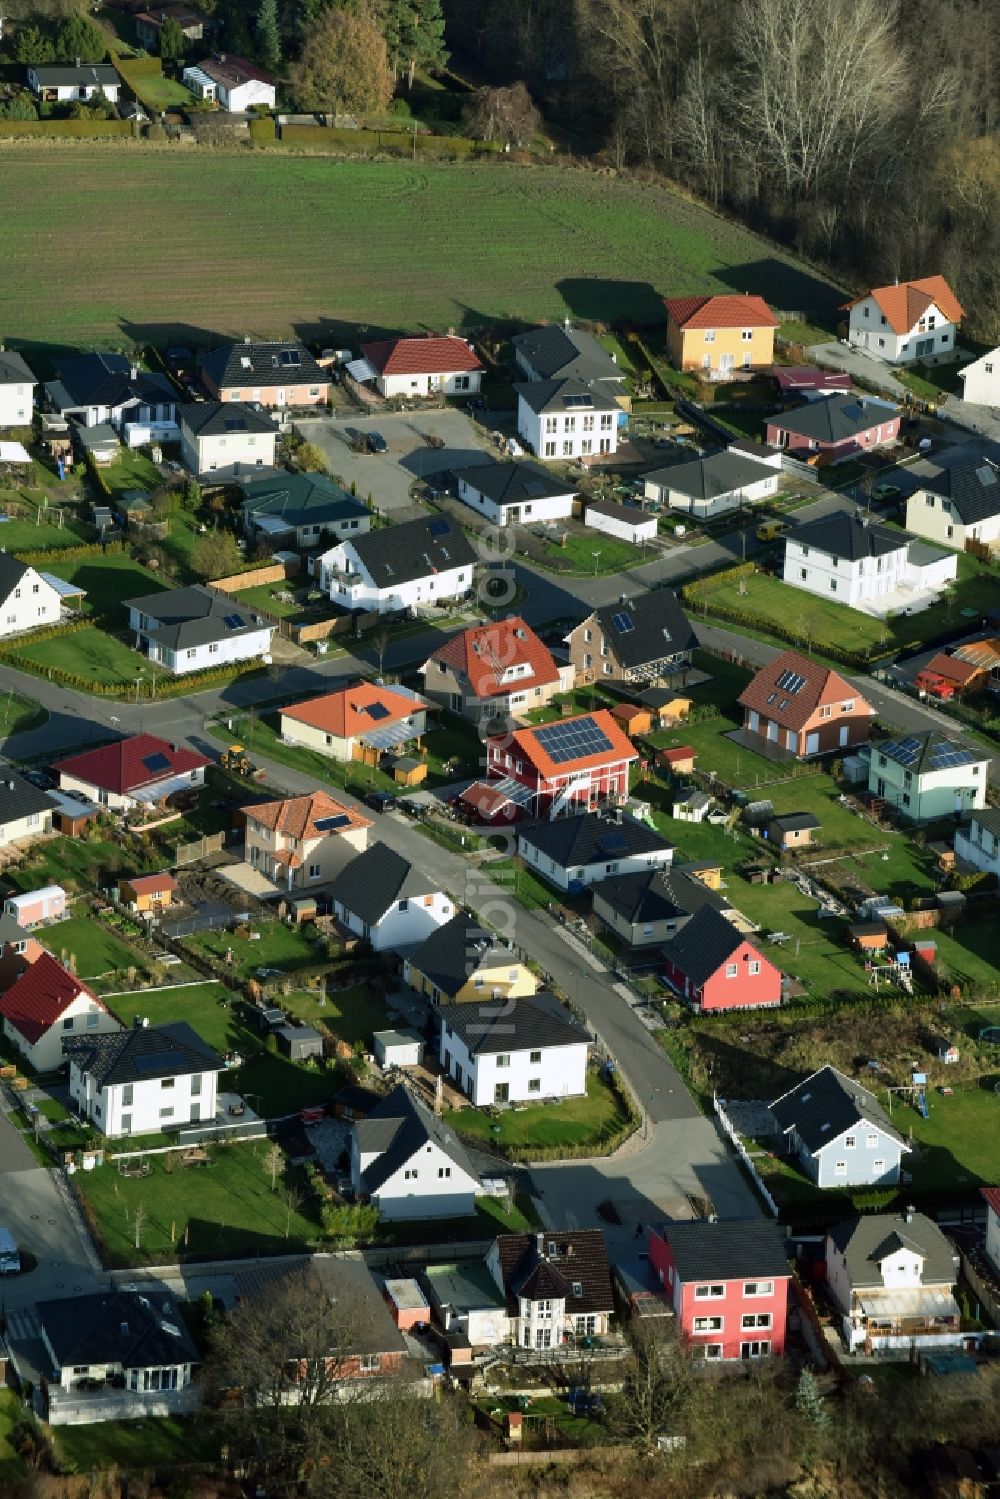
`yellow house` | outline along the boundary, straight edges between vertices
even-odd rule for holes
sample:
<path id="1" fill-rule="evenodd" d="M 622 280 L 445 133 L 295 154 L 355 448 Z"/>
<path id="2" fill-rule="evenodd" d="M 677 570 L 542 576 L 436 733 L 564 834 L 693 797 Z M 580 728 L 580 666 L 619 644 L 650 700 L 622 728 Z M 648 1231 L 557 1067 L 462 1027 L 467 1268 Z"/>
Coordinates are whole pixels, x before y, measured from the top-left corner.
<path id="1" fill-rule="evenodd" d="M 120 880 L 120 897 L 133 913 L 140 914 L 164 908 L 171 905 L 178 887 L 176 879 L 169 872 L 153 875 L 138 876 Z"/>
<path id="2" fill-rule="evenodd" d="M 717 296 L 667 298 L 665 302 L 667 313 L 667 344 L 671 363 L 679 370 L 700 372 L 707 378 L 724 378 L 736 372 L 772 366 L 774 357 L 774 334 L 779 322 L 764 300 L 758 296 L 726 294 Z"/>
<path id="3" fill-rule="evenodd" d="M 470 915 L 459 913 L 431 934 L 404 963 L 404 981 L 436 1005 L 470 1001 L 480 1002 L 491 999 L 515 999 L 533 996 L 538 990 L 538 980 L 513 951 L 503 946 Z"/>

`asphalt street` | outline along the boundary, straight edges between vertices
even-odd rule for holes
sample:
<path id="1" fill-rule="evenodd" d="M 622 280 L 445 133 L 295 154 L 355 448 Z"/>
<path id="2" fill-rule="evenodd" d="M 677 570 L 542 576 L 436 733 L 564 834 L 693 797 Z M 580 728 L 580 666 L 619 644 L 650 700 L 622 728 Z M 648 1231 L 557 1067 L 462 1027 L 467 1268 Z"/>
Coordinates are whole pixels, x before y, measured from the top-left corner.
<path id="1" fill-rule="evenodd" d="M 0 1224 L 10 1230 L 26 1260 L 23 1274 L 0 1278 L 0 1309 L 7 1313 L 40 1300 L 88 1292 L 96 1288 L 100 1279 L 90 1244 L 85 1243 L 56 1178 L 57 1172 L 39 1166 L 8 1119 L 0 1112 Z"/>

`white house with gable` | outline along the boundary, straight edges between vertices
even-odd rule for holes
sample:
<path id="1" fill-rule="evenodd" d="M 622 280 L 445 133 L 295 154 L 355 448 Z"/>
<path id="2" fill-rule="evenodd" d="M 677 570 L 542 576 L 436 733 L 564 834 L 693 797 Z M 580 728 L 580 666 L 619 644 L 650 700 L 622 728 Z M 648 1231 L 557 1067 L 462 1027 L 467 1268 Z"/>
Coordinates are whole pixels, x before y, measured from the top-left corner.
<path id="1" fill-rule="evenodd" d="M 934 1221 L 908 1206 L 901 1214 L 876 1214 L 855 1218 L 836 1225 L 827 1234 L 825 1249 L 827 1290 L 842 1316 L 842 1334 L 849 1349 L 908 1352 L 912 1347 L 937 1348 L 959 1345 L 963 1340 L 960 1309 L 953 1293 L 958 1276 L 959 1257 L 955 1248 Z"/>
<path id="2" fill-rule="evenodd" d="M 352 933 L 371 943 L 373 949 L 398 951 L 422 942 L 454 914 L 453 902 L 432 877 L 417 869 L 387 844 L 380 842 L 373 844 L 340 870 L 327 889 L 337 920 Z"/>
<path id="3" fill-rule="evenodd" d="M 1000 345 L 958 371 L 958 376 L 963 382 L 962 399 L 971 404 L 992 407 L 1000 406 Z"/>
<path id="4" fill-rule="evenodd" d="M 34 389 L 37 382 L 31 371 L 20 355 L 0 348 L 0 429 L 30 426 L 33 414 Z"/>
<path id="5" fill-rule="evenodd" d="M 439 1056 L 444 1072 L 479 1107 L 583 1095 L 586 1091 L 586 1079 L 589 1037 L 553 995 L 544 991 L 531 997 L 449 1005 L 440 1010 Z"/>
<path id="6" fill-rule="evenodd" d="M 957 576 L 957 555 L 934 547 L 905 533 L 876 523 L 868 523 L 861 515 L 838 511 L 796 527 L 786 535 L 782 580 L 788 585 L 881 618 L 894 611 L 905 611 L 934 600 Z"/>
<path id="7" fill-rule="evenodd" d="M 220 54 L 184 68 L 182 77 L 184 84 L 203 101 L 216 101 L 223 110 L 233 113 L 242 113 L 254 107 L 274 109 L 276 100 L 276 87 L 274 78 L 246 59 L 229 54 Z"/>
<path id="8" fill-rule="evenodd" d="M 944 276 L 934 276 L 873 288 L 868 294 L 844 305 L 849 314 L 848 343 L 890 364 L 908 364 L 933 361 L 942 355 L 953 356 L 958 328 L 965 313 Z"/>
<path id="9" fill-rule="evenodd" d="M 384 613 L 424 607 L 465 595 L 472 586 L 477 553 L 460 528 L 443 515 L 381 528 L 343 541 L 321 556 L 319 564 L 320 585 L 334 603 L 345 609 Z"/>
<path id="10" fill-rule="evenodd" d="M 79 1113 L 109 1138 L 163 1132 L 186 1125 L 215 1121 L 218 1077 L 226 1064 L 185 1021 L 152 1028 L 141 1022 L 115 1034 L 82 1038 L 68 1048 L 70 1061 L 70 1095 Z"/>
<path id="11" fill-rule="evenodd" d="M 386 1220 L 469 1217 L 475 1212 L 475 1196 L 483 1190 L 481 1182 L 457 1134 L 413 1096 L 404 1085 L 398 1085 L 363 1118 L 355 1123 L 351 1151 L 351 1183 L 356 1194 L 368 1198 Z"/>
<path id="12" fill-rule="evenodd" d="M 954 851 L 957 859 L 983 872 L 995 874 L 1000 881 L 1000 809 L 983 807 L 970 813 L 968 820 L 955 830 Z"/>

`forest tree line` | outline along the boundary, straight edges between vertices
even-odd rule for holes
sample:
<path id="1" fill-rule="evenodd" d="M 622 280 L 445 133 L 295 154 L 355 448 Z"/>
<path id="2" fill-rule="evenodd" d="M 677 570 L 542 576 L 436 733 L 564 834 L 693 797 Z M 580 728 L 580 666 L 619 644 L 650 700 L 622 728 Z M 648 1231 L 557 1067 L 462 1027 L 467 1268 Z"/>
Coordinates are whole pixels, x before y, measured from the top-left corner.
<path id="1" fill-rule="evenodd" d="M 868 285 L 939 272 L 951 280 L 969 314 L 969 329 L 990 342 L 1000 339 L 1000 46 L 996 0 L 797 0 L 476 0 L 444 0 L 451 50 L 495 83 L 523 78 L 551 122 L 617 167 L 654 169 L 834 270 L 846 284 Z"/>

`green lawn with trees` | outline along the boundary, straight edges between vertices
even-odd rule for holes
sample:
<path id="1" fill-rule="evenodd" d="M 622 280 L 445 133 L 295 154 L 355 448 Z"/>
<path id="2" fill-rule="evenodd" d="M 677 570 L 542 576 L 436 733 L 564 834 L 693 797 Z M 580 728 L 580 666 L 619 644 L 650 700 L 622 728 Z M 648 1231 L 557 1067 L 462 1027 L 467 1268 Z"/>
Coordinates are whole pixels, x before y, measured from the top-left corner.
<path id="1" fill-rule="evenodd" d="M 267 336 L 317 328 L 317 315 L 374 330 L 458 327 L 465 331 L 507 320 L 573 318 L 660 325 L 663 294 L 729 291 L 741 284 L 741 267 L 752 266 L 754 286 L 779 306 L 835 299 L 833 289 L 766 241 L 660 186 L 547 167 L 349 161 L 230 151 L 152 152 L 81 143 L 51 153 L 23 140 L 5 144 L 5 255 L 20 272 L 0 285 L 0 323 L 9 342 L 121 345 L 123 327 L 154 329 L 162 342 L 204 328 L 205 339 L 243 335 L 248 326 Z M 257 245 L 270 245 L 270 274 L 261 277 Z M 205 201 L 226 203 L 228 216 L 203 215 Z M 366 224 L 364 236 L 343 236 L 344 223 Z M 177 235 L 178 223 L 198 222 L 198 235 Z M 454 236 L 457 223 L 476 224 L 476 234 Z M 241 225 L 236 240 L 227 228 L 230 220 Z M 63 233 L 69 215 L 75 233 Z"/>

